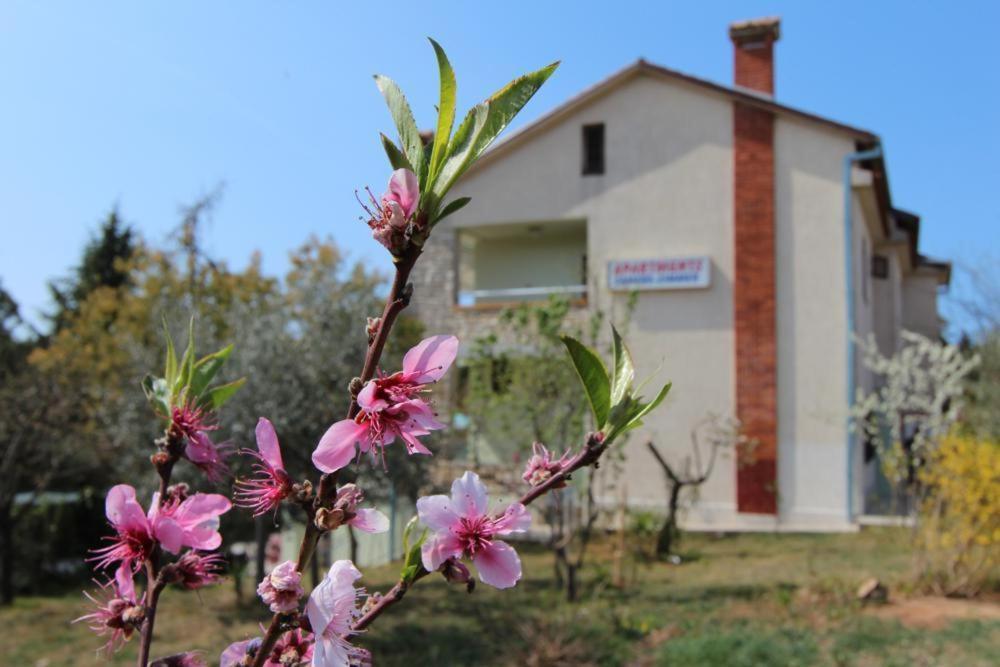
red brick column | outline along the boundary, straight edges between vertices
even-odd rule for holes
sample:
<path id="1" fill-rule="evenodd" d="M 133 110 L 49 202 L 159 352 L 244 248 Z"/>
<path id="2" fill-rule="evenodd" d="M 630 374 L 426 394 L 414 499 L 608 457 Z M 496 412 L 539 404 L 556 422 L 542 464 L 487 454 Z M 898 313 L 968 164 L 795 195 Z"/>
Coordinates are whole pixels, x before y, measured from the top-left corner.
<path id="1" fill-rule="evenodd" d="M 734 311 L 736 366 L 736 411 L 747 437 L 756 444 L 751 462 L 741 463 L 737 469 L 737 505 L 740 512 L 770 514 L 777 513 L 777 383 L 774 122 L 772 112 L 734 101 Z M 767 19 L 735 25 L 729 31 L 735 46 L 735 84 L 769 94 L 773 93 L 772 45 L 778 34 L 778 21 Z"/>

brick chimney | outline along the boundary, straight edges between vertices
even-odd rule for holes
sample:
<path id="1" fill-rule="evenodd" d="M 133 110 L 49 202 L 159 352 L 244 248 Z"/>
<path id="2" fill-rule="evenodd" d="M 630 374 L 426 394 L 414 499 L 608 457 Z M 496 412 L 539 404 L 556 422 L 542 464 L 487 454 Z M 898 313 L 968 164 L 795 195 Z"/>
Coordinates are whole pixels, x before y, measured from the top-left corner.
<path id="1" fill-rule="evenodd" d="M 773 46 L 780 36 L 780 19 L 775 16 L 734 23 L 730 25 L 729 34 L 734 46 L 734 85 L 770 95 L 774 95 L 774 79 Z"/>
<path id="2" fill-rule="evenodd" d="M 752 463 L 745 463 L 737 468 L 737 508 L 742 513 L 777 514 L 777 339 L 775 224 L 774 117 L 772 111 L 735 99 L 733 103 L 734 207 L 734 279 L 735 385 L 736 413 L 742 424 L 744 435 L 756 443 Z M 735 55 L 735 85 L 771 95 L 774 89 L 773 70 L 773 44 L 779 33 L 779 19 L 767 18 L 732 24 L 730 29 Z"/>

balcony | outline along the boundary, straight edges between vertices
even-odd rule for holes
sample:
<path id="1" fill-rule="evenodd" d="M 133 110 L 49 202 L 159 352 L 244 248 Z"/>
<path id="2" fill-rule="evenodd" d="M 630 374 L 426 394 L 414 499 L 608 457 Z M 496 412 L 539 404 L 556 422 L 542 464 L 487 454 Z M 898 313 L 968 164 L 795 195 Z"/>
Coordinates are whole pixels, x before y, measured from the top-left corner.
<path id="1" fill-rule="evenodd" d="M 465 308 L 497 308 L 529 301 L 542 301 L 553 295 L 564 295 L 574 302 L 585 303 L 587 296 L 587 243 L 586 220 L 574 220 L 478 226 L 459 229 L 457 241 L 458 253 L 458 306 Z"/>

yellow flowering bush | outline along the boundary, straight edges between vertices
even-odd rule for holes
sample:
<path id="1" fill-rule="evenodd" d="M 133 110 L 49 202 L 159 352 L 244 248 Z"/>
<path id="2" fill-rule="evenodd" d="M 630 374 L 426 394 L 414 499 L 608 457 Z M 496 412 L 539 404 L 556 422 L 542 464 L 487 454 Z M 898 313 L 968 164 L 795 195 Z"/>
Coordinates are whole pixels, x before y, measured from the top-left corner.
<path id="1" fill-rule="evenodd" d="M 952 595 L 975 595 L 985 587 L 995 583 L 1000 569 L 1000 442 L 953 432 L 944 438 L 921 470 L 920 476 L 925 492 L 921 506 L 917 538 L 922 576 L 935 592 Z"/>

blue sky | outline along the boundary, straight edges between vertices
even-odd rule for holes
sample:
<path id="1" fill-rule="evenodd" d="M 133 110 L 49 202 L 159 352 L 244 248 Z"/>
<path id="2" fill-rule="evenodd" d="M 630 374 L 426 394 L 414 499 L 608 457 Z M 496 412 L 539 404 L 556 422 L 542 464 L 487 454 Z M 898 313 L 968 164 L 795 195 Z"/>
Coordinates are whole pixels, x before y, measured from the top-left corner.
<path id="1" fill-rule="evenodd" d="M 995 44 L 1000 3 L 879 2 L 510 2 L 506 3 L 176 2 L 7 2 L 0 5 L 0 157 L 0 280 L 33 319 L 48 305 L 45 281 L 66 272 L 77 260 L 85 240 L 113 205 L 153 243 L 163 243 L 178 221 L 178 208 L 225 182 L 224 195 L 202 238 L 209 253 L 240 267 L 257 248 L 269 273 L 284 272 L 288 252 L 312 234 L 330 234 L 355 258 L 386 268 L 388 263 L 359 220 L 353 189 L 369 184 L 379 190 L 388 172 L 376 135 L 392 127 L 370 75 L 379 71 L 395 78 L 407 92 L 422 127 L 431 125 L 437 85 L 433 53 L 423 37 L 432 34 L 446 47 L 459 76 L 459 106 L 468 107 L 517 74 L 558 59 L 564 63 L 518 121 L 526 122 L 639 57 L 724 83 L 731 82 L 732 58 L 726 25 L 733 20 L 780 14 L 783 34 L 776 51 L 778 101 L 876 131 L 885 140 L 894 204 L 923 215 L 922 252 L 971 264 L 997 259 L 1000 239 L 1000 77 Z"/>

